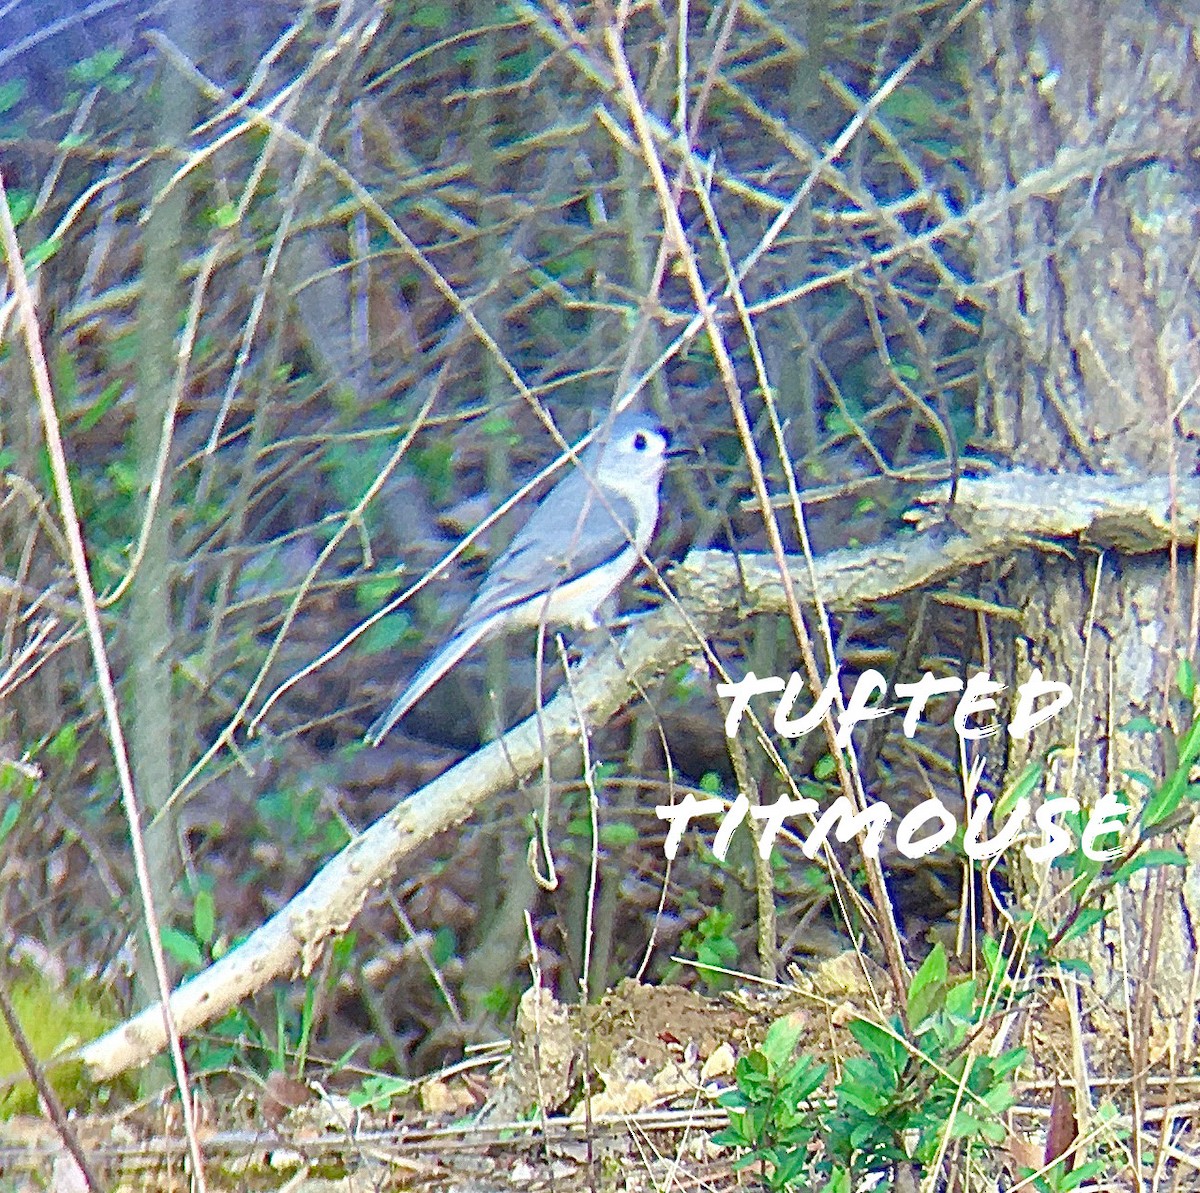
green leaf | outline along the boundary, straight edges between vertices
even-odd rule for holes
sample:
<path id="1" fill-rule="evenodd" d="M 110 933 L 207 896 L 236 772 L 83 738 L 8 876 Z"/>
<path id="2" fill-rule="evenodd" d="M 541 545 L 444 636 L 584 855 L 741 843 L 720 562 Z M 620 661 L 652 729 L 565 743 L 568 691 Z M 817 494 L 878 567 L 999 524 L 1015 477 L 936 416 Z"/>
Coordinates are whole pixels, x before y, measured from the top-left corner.
<path id="1" fill-rule="evenodd" d="M 164 951 L 185 968 L 197 970 L 203 966 L 203 956 L 198 942 L 191 936 L 175 928 L 168 926 L 161 930 L 161 941 Z"/>
<path id="2" fill-rule="evenodd" d="M 211 943 L 215 935 L 215 901 L 211 892 L 206 890 L 199 890 L 196 895 L 193 906 L 193 929 L 196 940 L 206 945 Z"/>
<path id="3" fill-rule="evenodd" d="M 362 636 L 362 652 L 367 655 L 377 654 L 393 648 L 407 636 L 412 626 L 412 620 L 409 614 L 401 610 L 388 615 L 372 625 Z"/>
<path id="4" fill-rule="evenodd" d="M 347 970 L 352 960 L 357 943 L 357 933 L 352 931 L 335 937 L 331 950 L 332 960 L 329 977 L 330 989 L 334 988 L 340 978 Z"/>
<path id="5" fill-rule="evenodd" d="M 939 942 L 933 948 L 913 977 L 907 998 L 909 1021 L 914 1030 L 943 1005 L 948 966 L 944 946 Z"/>
<path id="6" fill-rule="evenodd" d="M 85 432 L 89 431 L 95 427 L 120 398 L 124 390 L 123 382 L 115 380 L 104 388 L 98 397 L 79 415 L 78 424 L 78 430 Z"/>
<path id="7" fill-rule="evenodd" d="M 488 438 L 504 440 L 509 446 L 514 446 L 521 440 L 514 433 L 514 425 L 512 419 L 506 414 L 500 411 L 492 411 L 484 416 L 479 423 L 479 428 L 482 435 Z"/>
<path id="8" fill-rule="evenodd" d="M 1067 1193 L 1071 1190 L 1076 1189 L 1086 1181 L 1091 1181 L 1106 1169 L 1107 1165 L 1105 1161 L 1097 1159 L 1078 1166 L 1069 1173 L 1064 1174 L 1060 1179 L 1057 1186 L 1058 1193 Z"/>
<path id="9" fill-rule="evenodd" d="M 50 238 L 36 245 L 25 254 L 25 262 L 27 269 L 33 270 L 57 253 L 61 247 L 61 240 L 57 238 Z"/>
<path id="10" fill-rule="evenodd" d="M 914 132 L 919 133 L 924 130 L 932 130 L 938 122 L 938 106 L 935 100 L 924 90 L 912 83 L 898 89 L 879 106 L 880 114 L 889 121 L 898 121 L 909 125 Z"/>
<path id="11" fill-rule="evenodd" d="M 1122 882 L 1140 870 L 1166 865 L 1187 866 L 1190 860 L 1181 850 L 1158 849 L 1143 851 L 1117 869 L 1113 876 L 1113 882 Z"/>
<path id="12" fill-rule="evenodd" d="M 413 1088 L 413 1083 L 408 1079 L 386 1076 L 378 1076 L 364 1079 L 359 1089 L 349 1092 L 348 1100 L 352 1106 L 359 1109 L 369 1107 L 379 1110 L 386 1110 L 394 1097 L 405 1095 Z"/>
<path id="13" fill-rule="evenodd" d="M 1176 685 L 1181 694 L 1190 702 L 1195 703 L 1196 699 L 1196 688 L 1197 684 L 1195 667 L 1189 659 L 1182 659 L 1178 666 L 1176 676 Z"/>
<path id="14" fill-rule="evenodd" d="M 427 3 L 417 8 L 413 13 L 411 19 L 414 28 L 436 31 L 447 28 L 450 22 L 451 16 L 450 5 L 443 3 Z"/>
<path id="15" fill-rule="evenodd" d="M 0 844 L 4 841 L 15 826 L 19 819 L 23 804 L 17 801 L 10 801 L 6 806 L 3 813 L 0 817 Z"/>
<path id="16" fill-rule="evenodd" d="M 752 1146 L 752 1142 L 731 1120 L 731 1125 L 717 1132 L 711 1136 L 711 1143 L 721 1147 L 735 1147 L 739 1148 Z"/>
<path id="17" fill-rule="evenodd" d="M 1025 1061 L 1028 1051 L 1023 1047 L 1016 1047 L 1003 1053 L 991 1061 L 991 1069 L 994 1077 L 1001 1079 L 1018 1069 Z"/>
<path id="18" fill-rule="evenodd" d="M 1120 727 L 1122 731 L 1129 734 L 1157 734 L 1158 726 L 1148 717 L 1143 715 L 1135 717 Z"/>
<path id="19" fill-rule="evenodd" d="M 948 1124 L 950 1128 L 949 1135 L 951 1139 L 958 1139 L 977 1136 L 982 1133 L 985 1123 L 960 1107 Z"/>
<path id="20" fill-rule="evenodd" d="M 82 60 L 69 68 L 68 75 L 73 81 L 85 85 L 92 85 L 103 81 L 111 75 L 123 57 L 123 51 L 116 48 L 108 48 Z"/>
<path id="21" fill-rule="evenodd" d="M 1004 964 L 1004 960 L 999 944 L 991 934 L 983 936 L 981 943 L 981 949 L 989 976 L 995 976 Z"/>
<path id="22" fill-rule="evenodd" d="M 814 778 L 822 782 L 830 779 L 836 772 L 836 765 L 835 761 L 831 755 L 825 754 L 819 758 L 813 768 L 813 774 Z"/>
<path id="23" fill-rule="evenodd" d="M 1142 813 L 1142 822 L 1145 827 L 1151 827 L 1170 816 L 1179 805 L 1188 787 L 1190 771 L 1200 756 L 1200 717 L 1196 717 L 1179 744 L 1177 765 L 1156 794 L 1147 802 Z"/>
<path id="24" fill-rule="evenodd" d="M 67 724 L 58 731 L 46 747 L 46 752 L 48 756 L 62 763 L 67 770 L 73 768 L 77 759 L 79 750 L 76 725 L 72 724 Z"/>
<path id="25" fill-rule="evenodd" d="M 896 1033 L 863 1019 L 854 1019 L 848 1025 L 848 1030 L 864 1050 L 893 1078 L 900 1073 L 906 1063 L 908 1054 L 903 1042 L 898 1038 Z"/>
<path id="26" fill-rule="evenodd" d="M 616 822 L 601 826 L 600 835 L 601 844 L 607 848 L 615 848 L 626 847 L 637 842 L 638 834 L 636 827 L 628 822 Z"/>
<path id="27" fill-rule="evenodd" d="M 792 1058 L 802 1032 L 802 1024 L 797 1017 L 787 1015 L 774 1021 L 766 1033 L 761 1049 L 769 1065 L 780 1071 Z"/>
<path id="28" fill-rule="evenodd" d="M 1015 1094 L 1010 1083 L 1003 1081 L 998 1081 L 993 1086 L 982 1094 L 982 1102 L 997 1116 L 1004 1115 L 1015 1103 Z"/>
<path id="29" fill-rule="evenodd" d="M 9 112 L 20 102 L 26 91 L 26 83 L 24 79 L 16 78 L 0 84 L 0 115 Z"/>
<path id="30" fill-rule="evenodd" d="M 844 1076 L 837 1088 L 839 1104 L 843 1101 L 860 1110 L 866 1115 L 874 1117 L 887 1105 L 887 1096 L 882 1087 L 878 1067 L 860 1058 L 851 1058 L 844 1064 Z"/>
<path id="31" fill-rule="evenodd" d="M 697 961 L 703 965 L 720 969 L 733 968 L 738 958 L 738 945 L 728 937 L 713 937 L 704 940 L 697 950 Z"/>
<path id="32" fill-rule="evenodd" d="M 787 1076 L 781 1092 L 786 1098 L 789 1104 L 795 1106 L 810 1097 L 823 1083 L 829 1071 L 829 1064 L 817 1064 L 810 1056 L 803 1056 L 797 1062 Z"/>
<path id="33" fill-rule="evenodd" d="M 1079 914 L 1075 921 L 1061 939 L 1062 943 L 1079 938 L 1104 919 L 1108 913 L 1105 908 L 1085 908 Z"/>
<path id="34" fill-rule="evenodd" d="M 977 994 L 975 978 L 967 978 L 959 982 L 948 991 L 945 1000 L 945 1012 L 953 1019 L 963 1023 L 974 1023 L 976 1018 L 975 1005 Z"/>
<path id="35" fill-rule="evenodd" d="M 34 201 L 34 195 L 29 191 L 21 189 L 11 189 L 7 191 L 9 209 L 14 225 L 18 226 L 25 220 L 33 209 Z"/>
<path id="36" fill-rule="evenodd" d="M 994 1146 L 1002 1143 L 1007 1136 L 1007 1130 L 1003 1121 L 993 1120 L 986 1120 L 980 1123 L 979 1135 L 986 1141 Z"/>
<path id="37" fill-rule="evenodd" d="M 1188 789 L 1188 778 L 1200 754 L 1200 717 L 1197 717 L 1183 736 L 1175 769 L 1168 775 L 1164 784 L 1146 803 L 1141 812 L 1142 827 L 1152 828 L 1172 814 L 1181 802 Z"/>
<path id="38" fill-rule="evenodd" d="M 820 1193 L 850 1193 L 852 1187 L 849 1169 L 842 1167 L 837 1167 Z"/>
<path id="39" fill-rule="evenodd" d="M 1123 777 L 1136 783 L 1148 792 L 1152 792 L 1157 789 L 1158 784 L 1152 776 L 1143 771 L 1132 769 L 1124 769 L 1122 772 Z"/>
<path id="40" fill-rule="evenodd" d="M 1020 799 L 1030 796 L 1039 784 L 1044 774 L 1044 762 L 1038 758 L 1026 764 L 1022 771 L 1010 788 L 1001 794 L 996 803 L 993 813 L 993 822 L 1005 821 Z"/>

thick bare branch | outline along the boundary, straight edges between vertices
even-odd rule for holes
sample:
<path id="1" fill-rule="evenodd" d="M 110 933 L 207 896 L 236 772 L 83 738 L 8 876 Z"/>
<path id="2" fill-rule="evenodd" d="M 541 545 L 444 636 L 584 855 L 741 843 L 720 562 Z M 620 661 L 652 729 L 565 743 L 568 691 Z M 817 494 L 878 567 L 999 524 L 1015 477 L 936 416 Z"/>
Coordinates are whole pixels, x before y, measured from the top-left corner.
<path id="1" fill-rule="evenodd" d="M 171 1001 L 175 1021 L 184 1033 L 211 1021 L 279 975 L 311 971 L 327 938 L 349 927 L 373 888 L 383 883 L 425 840 L 466 820 L 489 797 L 531 776 L 543 762 L 578 739 L 580 715 L 588 725 L 604 724 L 629 699 L 633 690 L 699 653 L 696 630 L 708 635 L 731 617 L 786 612 L 785 592 L 772 556 L 735 556 L 722 551 L 693 551 L 667 578 L 678 599 L 638 619 L 619 641 L 581 663 L 570 685 L 547 704 L 540 719 L 530 718 L 410 796 L 339 853 L 285 907 L 217 963 L 176 990 Z M 1132 552 L 1163 549 L 1171 539 L 1194 543 L 1200 530 L 1200 496 L 1191 485 L 1174 509 L 1165 481 L 1133 482 L 1114 477 L 1064 478 L 1017 472 L 961 482 L 953 523 L 946 520 L 924 534 L 896 537 L 868 548 L 833 552 L 817 561 L 814 573 L 827 608 L 850 610 L 937 583 L 1017 549 L 1052 540 L 1076 540 Z M 103 1080 L 144 1062 L 164 1047 L 163 1020 L 159 1007 L 151 1007 L 80 1051 L 91 1077 Z M 802 600 L 812 599 L 809 572 L 802 559 L 790 558 L 792 584 Z"/>

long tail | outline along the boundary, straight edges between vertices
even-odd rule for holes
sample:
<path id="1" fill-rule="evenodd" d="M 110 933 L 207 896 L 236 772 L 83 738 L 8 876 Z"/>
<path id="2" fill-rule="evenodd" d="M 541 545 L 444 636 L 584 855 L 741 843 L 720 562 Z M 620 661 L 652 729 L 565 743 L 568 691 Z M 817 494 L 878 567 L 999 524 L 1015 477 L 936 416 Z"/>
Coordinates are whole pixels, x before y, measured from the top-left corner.
<path id="1" fill-rule="evenodd" d="M 365 735 L 365 741 L 376 747 L 398 721 L 402 719 L 427 691 L 431 688 L 490 632 L 493 622 L 488 619 L 469 627 L 465 627 L 448 640 L 420 669 L 407 686 L 380 717 L 375 720 Z"/>

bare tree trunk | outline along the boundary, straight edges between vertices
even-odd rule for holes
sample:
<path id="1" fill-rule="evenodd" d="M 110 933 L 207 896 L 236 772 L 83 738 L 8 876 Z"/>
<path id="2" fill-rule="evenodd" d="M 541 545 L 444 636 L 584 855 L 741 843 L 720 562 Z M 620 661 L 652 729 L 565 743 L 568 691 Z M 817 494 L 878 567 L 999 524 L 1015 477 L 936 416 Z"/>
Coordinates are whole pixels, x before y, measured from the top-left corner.
<path id="1" fill-rule="evenodd" d="M 177 895 L 175 888 L 182 871 L 174 815 L 154 819 L 167 804 L 173 787 L 171 662 L 173 621 L 171 607 L 173 553 L 171 544 L 172 470 L 168 461 L 158 502 L 146 505 L 145 551 L 133 579 L 129 600 L 129 640 L 132 716 L 129 739 L 135 788 L 146 817 L 146 844 L 154 901 L 161 923 L 168 923 Z M 138 313 L 140 356 L 134 438 L 140 482 L 148 495 L 156 472 L 174 380 L 179 311 L 178 282 L 189 186 L 183 180 L 158 196 L 147 223 L 143 254 L 143 288 Z M 194 114 L 194 90 L 170 82 L 162 86 L 157 130 L 159 143 L 165 150 L 179 147 L 189 131 Z M 149 1005 L 160 997 L 148 954 L 144 949 L 138 956 L 139 1001 Z M 172 35 L 179 44 L 189 44 L 191 14 L 186 5 L 171 5 Z M 161 191 L 178 166 L 175 157 L 168 155 L 159 166 L 155 191 Z"/>
<path id="2" fill-rule="evenodd" d="M 1177 487 L 1194 486 L 1200 413 L 1193 388 L 1200 373 L 1200 297 L 1196 285 L 1200 182 L 1191 157 L 1200 109 L 1196 32 L 1141 2 L 1031 5 L 997 0 L 978 18 L 971 102 L 978 140 L 978 173 L 998 214 L 975 237 L 979 278 L 990 296 L 977 420 L 978 443 L 1023 465 L 1078 474 L 1081 487 L 1094 471 L 1168 475 Z M 1187 715 L 1171 695 L 1178 661 L 1196 653 L 1194 568 L 1188 559 L 1165 553 L 1138 558 L 1030 551 L 996 572 L 994 596 L 1020 611 L 1019 624 L 995 631 L 993 670 L 1015 685 L 1034 667 L 1071 685 L 1077 698 L 1070 715 L 1047 722 L 1029 743 L 1007 742 L 1006 774 L 1012 775 L 1056 744 L 1070 747 L 1046 768 L 1042 794 L 1071 794 L 1089 809 L 1101 795 L 1124 792 L 1139 800 L 1147 793 L 1128 778 L 1132 770 L 1160 778 L 1172 763 L 1159 735 L 1124 731 L 1138 715 L 1179 733 Z M 1194 866 L 1144 872 L 1132 895 L 1084 944 L 1102 995 L 1134 996 L 1134 1021 L 1167 1032 L 1180 1022 L 1193 1032 L 1199 905 Z M 1052 923 L 1066 908 L 1052 897 L 1060 872 L 1028 874 L 1042 921 Z"/>

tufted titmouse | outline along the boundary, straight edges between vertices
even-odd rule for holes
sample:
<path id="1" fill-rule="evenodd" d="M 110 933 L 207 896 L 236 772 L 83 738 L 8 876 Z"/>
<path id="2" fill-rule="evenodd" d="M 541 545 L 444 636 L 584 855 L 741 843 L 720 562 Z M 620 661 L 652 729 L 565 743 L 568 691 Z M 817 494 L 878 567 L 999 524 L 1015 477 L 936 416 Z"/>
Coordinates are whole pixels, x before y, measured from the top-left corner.
<path id="1" fill-rule="evenodd" d="M 493 564 L 448 641 L 425 663 L 397 698 L 369 729 L 365 740 L 376 746 L 413 705 L 478 643 L 512 629 L 559 623 L 595 629 L 595 614 L 631 572 L 653 537 L 659 513 L 659 489 L 668 453 L 666 432 L 649 416 L 628 412 L 618 415 L 578 457 L 578 465 L 568 463 L 569 473 L 544 495 L 503 554 Z"/>

